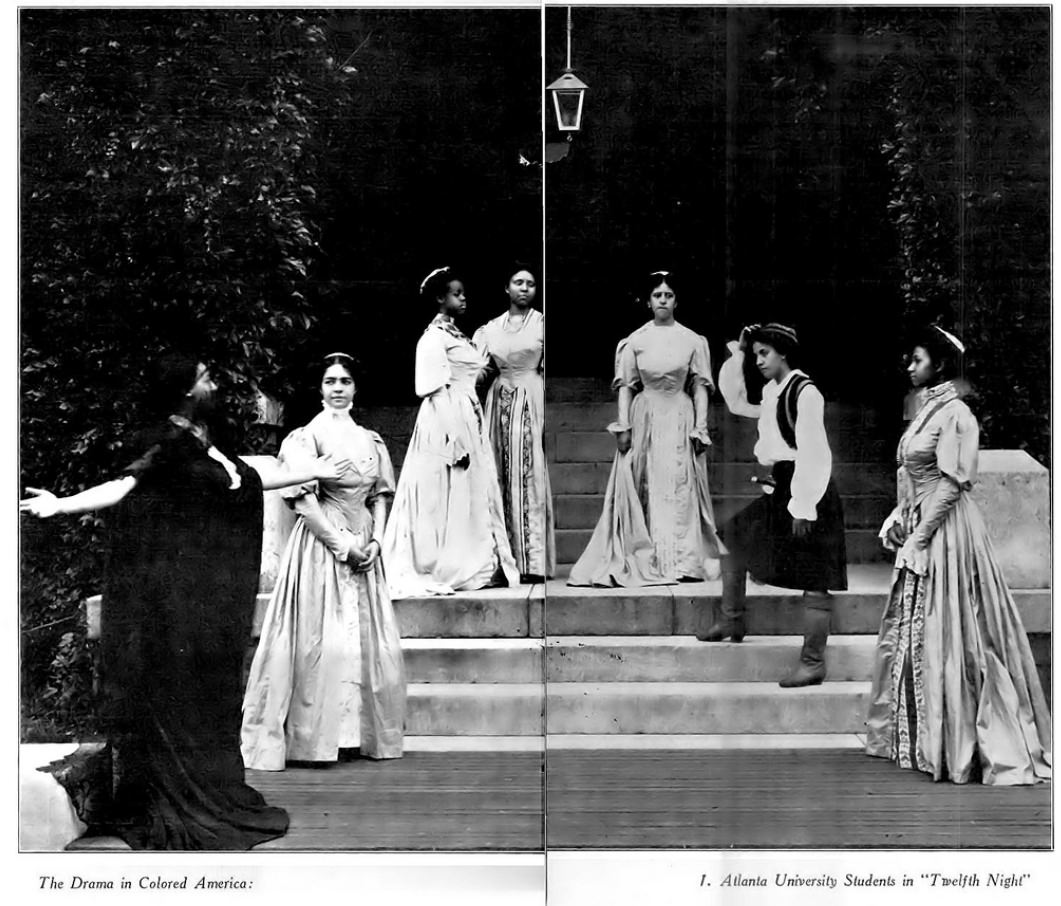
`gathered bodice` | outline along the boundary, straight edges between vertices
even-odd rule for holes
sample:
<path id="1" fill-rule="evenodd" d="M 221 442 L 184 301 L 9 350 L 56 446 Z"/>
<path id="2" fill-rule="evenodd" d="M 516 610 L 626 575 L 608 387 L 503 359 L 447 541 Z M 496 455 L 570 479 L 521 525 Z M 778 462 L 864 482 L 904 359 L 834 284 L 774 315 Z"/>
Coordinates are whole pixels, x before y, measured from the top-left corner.
<path id="1" fill-rule="evenodd" d="M 970 490 L 975 479 L 978 455 L 978 426 L 975 418 L 964 402 L 959 399 L 952 385 L 948 383 L 932 389 L 924 395 L 921 408 L 900 439 L 897 454 L 897 489 L 901 508 L 912 508 L 920 505 L 934 490 L 944 474 L 955 481 L 962 490 Z"/>
<path id="2" fill-rule="evenodd" d="M 508 387 L 536 387 L 542 383 L 540 370 L 544 352 L 544 319 L 541 313 L 533 309 L 528 309 L 522 322 L 514 329 L 507 313 L 491 320 L 477 330 L 473 340 L 475 346 L 489 357 L 498 370 L 498 380 Z"/>
<path id="3" fill-rule="evenodd" d="M 356 531 L 371 531 L 372 516 L 369 505 L 379 494 L 393 494 L 394 478 L 389 456 L 379 435 L 360 426 L 347 413 L 334 413 L 326 408 L 306 426 L 288 436 L 281 448 L 281 461 L 294 466 L 309 457 L 326 456 L 350 460 L 350 466 L 337 480 L 320 480 L 281 491 L 286 497 L 295 498 L 307 493 L 315 493 L 322 510 L 334 525 Z"/>
<path id="4" fill-rule="evenodd" d="M 651 322 L 636 330 L 619 344 L 616 355 L 615 387 L 625 386 L 655 395 L 670 396 L 689 393 L 696 383 L 712 388 L 710 357 L 706 339 L 676 322 L 669 326 L 659 326 Z"/>
<path id="5" fill-rule="evenodd" d="M 474 399 L 477 377 L 488 362 L 487 356 L 450 322 L 439 315 L 428 325 L 417 346 L 415 383 L 417 396 L 426 397 L 445 387 L 470 396 Z"/>

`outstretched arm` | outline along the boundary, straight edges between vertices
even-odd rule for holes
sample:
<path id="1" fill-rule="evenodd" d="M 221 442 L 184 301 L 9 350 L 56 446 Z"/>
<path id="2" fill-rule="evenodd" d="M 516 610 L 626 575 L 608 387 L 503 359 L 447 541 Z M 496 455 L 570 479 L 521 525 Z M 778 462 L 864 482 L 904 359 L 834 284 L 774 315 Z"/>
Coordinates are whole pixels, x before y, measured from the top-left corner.
<path id="1" fill-rule="evenodd" d="M 747 390 L 743 373 L 744 353 L 736 342 L 726 344 L 732 355 L 722 364 L 719 375 L 719 386 L 728 409 L 735 415 L 743 416 L 751 418 L 758 418 L 760 413 L 760 406 L 748 403 Z"/>
<path id="2" fill-rule="evenodd" d="M 318 458 L 307 464 L 292 469 L 269 461 L 252 463 L 242 456 L 243 461 L 257 471 L 261 479 L 263 490 L 271 490 L 305 483 L 317 480 L 336 480 L 351 464 L 349 459 L 326 456 Z"/>
<path id="3" fill-rule="evenodd" d="M 137 480 L 130 475 L 122 478 L 109 481 L 68 497 L 59 497 L 46 490 L 27 487 L 27 493 L 33 496 L 20 500 L 19 506 L 20 512 L 24 512 L 39 518 L 47 518 L 59 514 L 76 514 L 108 508 L 118 504 L 137 485 Z"/>

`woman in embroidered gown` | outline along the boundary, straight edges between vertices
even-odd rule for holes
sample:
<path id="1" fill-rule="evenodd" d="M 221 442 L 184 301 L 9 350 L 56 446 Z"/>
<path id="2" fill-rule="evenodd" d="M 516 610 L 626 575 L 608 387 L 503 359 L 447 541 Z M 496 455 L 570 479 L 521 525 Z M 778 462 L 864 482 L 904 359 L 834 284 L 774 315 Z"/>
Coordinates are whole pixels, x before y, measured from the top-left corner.
<path id="1" fill-rule="evenodd" d="M 717 534 L 708 483 L 705 449 L 712 444 L 707 430 L 708 394 L 713 385 L 707 340 L 675 321 L 676 279 L 668 271 L 658 271 L 648 276 L 643 296 L 654 318 L 617 345 L 614 386 L 618 391 L 618 420 L 607 428 L 615 435 L 618 450 L 606 492 L 603 512 L 585 551 L 572 569 L 568 585 L 635 586 L 717 578 L 723 548 Z"/>
<path id="2" fill-rule="evenodd" d="M 956 385 L 964 347 L 950 334 L 934 326 L 915 345 L 908 371 L 914 386 L 924 388 L 920 410 L 901 437 L 898 449 L 898 505 L 880 531 L 886 547 L 897 552 L 891 592 L 879 633 L 867 729 L 866 752 L 930 774 L 934 779 L 1002 785 L 1030 784 L 1051 778 L 1051 719 L 1019 613 L 999 568 L 983 522 L 970 493 L 976 477 L 979 427 Z"/>
<path id="3" fill-rule="evenodd" d="M 739 342 L 728 345 L 732 355 L 723 365 L 718 379 L 726 404 L 733 414 L 758 419 L 758 436 L 754 452 L 758 463 L 770 466 L 772 474 L 763 495 L 728 520 L 721 529 L 730 554 L 723 560 L 721 618 L 697 637 L 704 641 L 742 640 L 745 633 L 744 616 L 747 574 L 764 583 L 803 591 L 803 643 L 798 664 L 778 685 L 788 688 L 820 684 L 826 676 L 825 654 L 833 607 L 829 591 L 847 589 L 846 552 L 842 503 L 831 474 L 832 456 L 824 424 L 825 398 L 805 373 L 794 366 L 799 353 L 797 333 L 789 326 L 772 323 L 745 328 Z M 766 382 L 760 405 L 749 404 L 744 376 L 744 355 L 749 350 Z"/>
<path id="4" fill-rule="evenodd" d="M 262 770 L 283 770 L 287 761 L 336 762 L 340 749 L 358 749 L 362 756 L 381 760 L 402 756 L 406 690 L 400 638 L 380 557 L 387 501 L 394 491 L 393 469 L 381 436 L 358 425 L 350 415 L 355 389 L 352 358 L 339 352 L 325 358 L 321 389 L 325 409 L 307 425 L 291 433 L 281 446 L 280 461 L 296 466 L 318 455 L 340 456 L 351 465 L 337 480 L 304 484 L 282 492 L 299 516 L 285 549 L 277 582 L 267 607 L 243 702 L 242 749 L 245 766 Z"/>
<path id="5" fill-rule="evenodd" d="M 477 589 L 500 583 L 520 584 L 507 535 L 495 462 L 475 388 L 477 378 L 488 360 L 456 326 L 453 319 L 467 309 L 463 283 L 448 267 L 431 273 L 421 285 L 421 295 L 439 307 L 416 347 L 415 390 L 422 401 L 399 480 L 393 509 L 383 542 L 383 558 L 393 598 L 440 594 Z"/>
<path id="6" fill-rule="evenodd" d="M 544 317 L 531 307 L 537 292 L 536 280 L 530 270 L 521 265 L 514 268 L 506 286 L 510 311 L 484 324 L 474 335 L 473 344 L 491 359 L 480 379 L 493 379 L 486 400 L 486 420 L 497 466 L 507 528 L 513 556 L 521 576 L 529 580 L 551 576 L 555 568 L 555 556 L 552 505 L 543 442 L 544 414 L 544 383 L 542 375 L 544 352 Z"/>
<path id="7" fill-rule="evenodd" d="M 289 822 L 283 809 L 268 806 L 258 792 L 246 784 L 238 743 L 243 655 L 249 638 L 260 569 L 264 489 L 317 479 L 334 479 L 345 464 L 311 459 L 300 470 L 258 470 L 213 446 L 206 428 L 215 389 L 206 366 L 175 355 L 164 360 L 153 398 L 173 414 L 142 441 L 143 454 L 116 479 L 64 499 L 32 488 L 19 509 L 40 517 L 113 507 L 104 582 L 102 640 L 102 718 L 115 754 L 117 785 L 108 821 L 92 830 L 119 835 L 134 849 L 241 850 L 284 834 Z"/>

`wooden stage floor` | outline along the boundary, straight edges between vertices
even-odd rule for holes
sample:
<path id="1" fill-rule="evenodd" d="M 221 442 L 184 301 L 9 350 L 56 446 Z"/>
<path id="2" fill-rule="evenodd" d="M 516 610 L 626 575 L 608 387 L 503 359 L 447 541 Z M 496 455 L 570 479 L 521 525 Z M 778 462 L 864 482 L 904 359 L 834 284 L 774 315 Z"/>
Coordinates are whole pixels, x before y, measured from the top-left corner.
<path id="1" fill-rule="evenodd" d="M 548 753 L 546 833 L 549 849 L 597 848 L 628 849 L 849 849 L 853 848 L 952 849 L 1048 849 L 1051 845 L 1051 784 L 1005 788 L 932 782 L 930 777 L 863 754 L 860 750 L 801 750 L 651 751 L 554 751 Z"/>
<path id="2" fill-rule="evenodd" d="M 320 767 L 290 767 L 282 772 L 247 771 L 247 781 L 264 795 L 270 804 L 286 808 L 292 821 L 287 836 L 255 847 L 255 852 L 270 850 L 531 851 L 543 851 L 543 754 L 514 752 L 412 752 L 400 759 L 384 761 L 361 759 Z"/>
<path id="3" fill-rule="evenodd" d="M 549 750 L 544 819 L 542 753 L 512 752 L 414 752 L 394 761 L 355 760 L 323 767 L 290 767 L 282 773 L 248 771 L 248 781 L 292 816 L 289 834 L 254 851 L 523 851 L 587 849 L 1048 849 L 1051 845 L 1051 785 L 1005 788 L 940 783 L 851 749 L 731 750 Z M 70 847 L 80 851 L 128 849 L 116 838 L 83 838 Z"/>

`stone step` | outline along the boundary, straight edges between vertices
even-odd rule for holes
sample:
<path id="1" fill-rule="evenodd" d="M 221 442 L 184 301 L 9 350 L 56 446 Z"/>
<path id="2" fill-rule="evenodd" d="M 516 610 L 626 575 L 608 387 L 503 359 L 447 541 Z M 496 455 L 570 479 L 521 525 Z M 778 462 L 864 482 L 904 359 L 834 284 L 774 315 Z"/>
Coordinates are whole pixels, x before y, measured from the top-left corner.
<path id="1" fill-rule="evenodd" d="M 409 684 L 406 733 L 419 736 L 536 736 L 545 732 L 544 705 L 548 702 L 548 734 L 609 734 L 854 733 L 863 730 L 869 682 L 831 682 L 800 689 L 782 689 L 772 682 L 643 682 L 519 684 Z"/>
<path id="2" fill-rule="evenodd" d="M 682 583 L 675 585 L 633 589 L 619 588 L 584 588 L 567 586 L 564 580 L 551 580 L 547 585 L 546 628 L 549 636 L 642 636 L 693 635 L 704 619 L 709 623 L 716 618 L 721 590 L 721 582 Z M 835 634 L 876 635 L 889 590 L 891 570 L 887 565 L 859 564 L 848 568 L 849 590 L 834 594 L 832 630 Z M 746 617 L 750 636 L 798 635 L 802 633 L 802 593 L 749 582 Z M 1012 590 L 1026 633 L 1041 634 L 1051 632 L 1051 590 Z"/>
<path id="3" fill-rule="evenodd" d="M 797 661 L 802 643 L 802 636 L 769 636 L 751 637 L 742 642 L 704 643 L 691 636 L 632 637 L 628 636 L 564 636 L 548 638 L 546 651 L 547 679 L 549 683 L 666 682 L 776 682 L 788 673 Z M 829 681 L 870 681 L 872 674 L 876 637 L 871 635 L 835 635 L 829 638 L 826 654 Z"/>
<path id="4" fill-rule="evenodd" d="M 404 639 L 402 645 L 408 682 L 417 683 L 519 683 L 550 682 L 778 681 L 798 658 L 801 636 L 758 636 L 739 644 L 731 642 L 708 644 L 689 636 L 575 636 L 551 637 L 543 643 L 540 639 Z M 876 636 L 839 636 L 829 639 L 828 664 L 830 680 L 861 681 L 870 679 Z"/>
<path id="5" fill-rule="evenodd" d="M 545 686 L 540 682 L 527 683 L 468 684 L 446 683 L 410 683 L 407 688 L 407 712 L 405 733 L 418 736 L 540 736 L 544 733 L 543 711 Z"/>
<path id="6" fill-rule="evenodd" d="M 545 647 L 542 639 L 522 638 L 479 639 L 405 638 L 402 642 L 407 681 L 413 683 L 541 683 L 544 678 Z"/>
<path id="7" fill-rule="evenodd" d="M 550 462 L 586 462 L 611 461 L 615 451 L 615 437 L 604 429 L 616 419 L 614 409 L 599 426 L 591 416 L 579 422 L 580 431 L 553 426 L 546 414 L 545 452 Z M 838 428 L 826 426 L 831 448 L 834 458 L 852 461 L 889 462 L 894 454 L 896 439 L 878 437 L 858 425 Z M 730 424 L 719 425 L 708 423 L 714 446 L 713 455 L 719 457 L 751 460 L 757 437 L 757 427 L 754 421 L 744 420 Z"/>
<path id="8" fill-rule="evenodd" d="M 711 619 L 722 589 L 718 581 L 634 589 L 616 588 L 579 588 L 567 586 L 564 578 L 548 582 L 548 607 L 545 600 L 546 587 L 540 584 L 466 592 L 449 597 L 413 598 L 393 602 L 402 639 L 542 638 L 547 613 L 550 636 L 590 635 L 692 635 L 705 607 Z M 848 572 L 850 590 L 835 594 L 833 631 L 837 633 L 875 634 L 889 589 L 891 570 L 886 564 L 852 564 Z M 799 633 L 800 593 L 748 583 L 748 629 L 755 635 L 791 635 Z M 1049 589 L 1013 589 L 1014 597 L 1028 634 L 1049 634 L 1051 630 L 1051 593 Z M 99 639 L 102 605 L 100 594 L 85 599 L 87 639 Z M 257 637 L 270 595 L 258 594 L 252 633 Z"/>
<path id="9" fill-rule="evenodd" d="M 873 496 L 894 499 L 896 491 L 894 470 L 888 464 L 859 462 L 836 462 L 832 473 L 841 496 Z M 599 495 L 605 492 L 613 461 L 611 454 L 606 461 L 582 462 L 555 462 L 550 464 L 549 471 L 551 489 L 554 495 Z M 768 470 L 751 462 L 716 462 L 709 465 L 708 476 L 712 494 L 731 494 L 744 495 L 757 490 L 750 478 L 768 474 Z"/>
<path id="10" fill-rule="evenodd" d="M 779 750 L 862 750 L 865 746 L 865 736 L 854 733 L 755 733 L 735 734 L 552 734 L 547 736 L 547 752 L 575 750 L 686 751 L 750 751 Z M 489 744 L 485 741 L 481 744 L 485 747 Z"/>
<path id="11" fill-rule="evenodd" d="M 870 529 L 848 529 L 845 533 L 847 557 L 849 564 L 874 564 L 888 562 L 892 558 L 880 543 L 876 528 Z M 556 551 L 557 563 L 569 565 L 575 563 L 584 551 L 592 534 L 592 529 L 556 529 Z"/>
<path id="12" fill-rule="evenodd" d="M 557 494 L 554 499 L 555 526 L 560 529 L 592 529 L 599 519 L 603 506 L 604 494 L 577 495 L 569 494 Z M 894 497 L 878 496 L 852 496 L 843 498 L 844 517 L 847 528 L 873 529 L 875 533 L 894 506 Z M 721 524 L 758 498 L 761 492 L 752 490 L 749 494 L 713 495 L 712 501 L 717 525 Z"/>
<path id="13" fill-rule="evenodd" d="M 548 687 L 548 733 L 553 734 L 727 734 L 753 733 L 772 734 L 814 734 L 855 733 L 863 731 L 869 690 L 869 682 L 827 682 L 821 685 L 796 689 L 783 689 L 770 682 L 648 682 L 580 683 L 550 683 Z"/>

